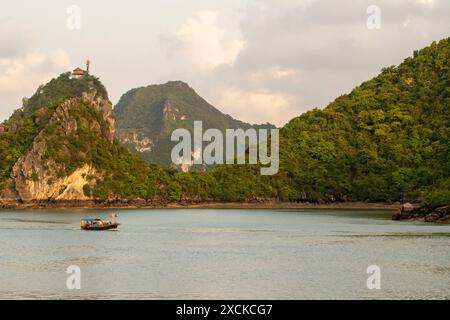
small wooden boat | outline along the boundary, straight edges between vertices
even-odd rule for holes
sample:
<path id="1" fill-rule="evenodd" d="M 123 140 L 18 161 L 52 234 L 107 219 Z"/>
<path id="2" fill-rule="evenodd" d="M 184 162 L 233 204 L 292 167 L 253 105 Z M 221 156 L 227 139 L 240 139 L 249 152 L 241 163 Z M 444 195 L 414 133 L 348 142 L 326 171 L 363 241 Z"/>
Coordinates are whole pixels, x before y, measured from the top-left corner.
<path id="1" fill-rule="evenodd" d="M 101 219 L 82 219 L 80 224 L 81 228 L 81 229 L 91 231 L 98 231 L 113 230 L 117 229 L 120 224 L 115 221 L 115 218 L 118 216 L 114 214 L 110 216 L 113 218 L 112 221 L 105 221 Z"/>

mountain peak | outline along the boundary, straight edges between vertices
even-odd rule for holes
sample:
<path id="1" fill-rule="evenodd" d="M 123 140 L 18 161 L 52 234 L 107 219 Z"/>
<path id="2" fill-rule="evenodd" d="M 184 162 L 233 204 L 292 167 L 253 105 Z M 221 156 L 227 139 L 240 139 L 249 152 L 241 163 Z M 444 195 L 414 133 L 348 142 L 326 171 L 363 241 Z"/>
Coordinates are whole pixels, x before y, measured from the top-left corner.
<path id="1" fill-rule="evenodd" d="M 161 85 L 153 85 L 131 90 L 123 95 L 114 109 L 117 120 L 117 135 L 119 139 L 130 151 L 142 154 L 144 158 L 152 162 L 166 166 L 171 165 L 170 151 L 173 145 L 170 139 L 171 133 L 176 129 L 183 128 L 193 132 L 194 121 L 202 121 L 205 129 L 214 128 L 223 131 L 227 129 L 247 129 L 253 126 L 235 119 L 223 113 L 209 103 L 195 92 L 187 83 L 180 81 L 171 81 Z M 262 127 L 274 127 L 269 124 Z M 254 127 L 261 128 L 261 126 Z"/>
<path id="2" fill-rule="evenodd" d="M 2 198 L 13 199 L 22 201 L 41 200 L 86 200 L 91 196 L 83 190 L 84 185 L 93 186 L 96 180 L 101 179 L 100 171 L 105 169 L 96 167 L 96 154 L 109 152 L 114 142 L 115 122 L 111 103 L 107 97 L 106 89 L 96 77 L 86 75 L 82 78 L 72 78 L 70 73 L 65 73 L 41 86 L 30 99 L 25 99 L 24 106 L 13 114 L 3 125 L 0 134 L 0 144 L 6 147 L 4 151 L 9 153 L 8 157 L 0 151 L 1 158 L 6 160 L 0 162 L 0 192 L 3 188 Z"/>
<path id="3" fill-rule="evenodd" d="M 189 85 L 188 83 L 178 80 L 176 81 L 169 81 L 165 84 L 163 85 L 170 86 L 180 89 L 192 89 Z"/>

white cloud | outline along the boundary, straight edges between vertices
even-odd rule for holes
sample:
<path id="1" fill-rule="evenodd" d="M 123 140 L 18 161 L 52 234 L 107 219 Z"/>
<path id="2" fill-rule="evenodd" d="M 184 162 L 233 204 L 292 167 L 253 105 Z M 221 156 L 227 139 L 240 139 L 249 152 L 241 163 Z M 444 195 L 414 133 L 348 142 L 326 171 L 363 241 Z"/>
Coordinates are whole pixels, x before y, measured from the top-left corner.
<path id="1" fill-rule="evenodd" d="M 417 0 L 417 3 L 424 5 L 431 6 L 433 6 L 435 2 L 434 0 Z"/>
<path id="2" fill-rule="evenodd" d="M 277 66 L 274 67 L 258 70 L 254 72 L 249 75 L 249 80 L 255 85 L 264 83 L 265 81 L 278 80 L 282 81 L 283 80 L 298 80 L 298 71 L 294 68 L 284 68 Z"/>
<path id="3" fill-rule="evenodd" d="M 47 50 L 40 49 L 38 45 L 41 38 L 13 20 L 7 19 L 0 21 L 0 122 L 9 117 L 14 109 L 21 107 L 23 97 L 28 97 L 35 92 L 40 84 L 44 84 L 54 77 L 65 71 L 69 71 L 71 66 L 69 55 L 64 49 L 58 48 Z"/>
<path id="4" fill-rule="evenodd" d="M 367 18 L 366 7 L 373 3 L 369 0 L 359 0 L 347 7 L 345 0 L 335 1 L 322 0 L 308 1 L 289 0 L 285 1 L 253 0 L 246 10 L 240 26 L 246 45 L 233 65 L 215 76 L 226 86 L 238 88 L 243 92 L 269 92 L 284 97 L 288 97 L 289 106 L 279 103 L 284 107 L 272 116 L 289 121 L 291 114 L 285 110 L 296 109 L 298 115 L 315 107 L 323 108 L 338 96 L 348 92 L 362 82 L 376 76 L 383 67 L 400 63 L 414 51 L 428 45 L 433 41 L 448 36 L 449 20 L 442 12 L 448 12 L 450 5 L 449 0 L 401 0 L 395 1 L 381 0 L 377 3 L 382 9 L 382 28 L 374 32 L 367 29 L 365 22 Z M 268 111 L 265 121 L 273 121 Z M 220 106 L 221 99 L 212 102 Z"/>
<path id="5" fill-rule="evenodd" d="M 270 122 L 278 126 L 282 126 L 288 117 L 293 117 L 296 115 L 296 111 L 290 109 L 291 102 L 289 97 L 285 94 L 277 92 L 259 91 L 246 91 L 236 88 L 229 88 L 224 90 L 218 99 L 218 106 L 225 112 L 230 114 L 237 119 L 251 123 L 261 123 Z"/>
<path id="6" fill-rule="evenodd" d="M 17 92 L 23 91 L 23 88 L 32 85 L 36 87 L 36 80 L 44 80 L 51 76 L 55 76 L 54 72 L 59 69 L 63 68 L 68 69 L 70 66 L 70 60 L 66 52 L 62 49 L 57 49 L 49 53 L 43 53 L 36 51 L 28 53 L 23 57 L 15 58 L 0 58 L 0 92 L 8 92 L 12 91 Z"/>
<path id="7" fill-rule="evenodd" d="M 293 77 L 297 75 L 298 73 L 296 69 L 292 68 L 287 68 L 275 67 L 271 69 L 272 77 L 275 79 L 280 79 Z"/>
<path id="8" fill-rule="evenodd" d="M 47 82 L 53 77 L 57 76 L 60 73 L 69 70 L 71 66 L 69 57 L 65 50 L 61 49 L 56 49 L 49 52 L 42 52 L 38 50 L 33 50 L 17 57 L 0 57 L 0 95 L 2 98 L 0 108 L 0 119 L 5 119 L 11 114 L 12 110 L 20 107 L 21 98 L 34 93 L 38 86 Z"/>
<path id="9" fill-rule="evenodd" d="M 448 36 L 450 0 L 358 0 L 351 3 L 347 0 L 245 0 L 199 1 L 172 0 L 168 1 L 140 1 L 129 11 L 126 3 L 108 4 L 108 15 L 103 14 L 105 6 L 102 1 L 93 1 L 86 13 L 86 27 L 79 32 L 72 32 L 65 27 L 64 8 L 43 2 L 33 6 L 34 16 L 25 14 L 20 2 L 5 2 L 5 18 L 0 18 L 0 78 L 0 120 L 9 116 L 13 108 L 19 106 L 22 97 L 31 95 L 38 85 L 66 70 L 64 58 L 47 59 L 56 47 L 64 48 L 76 61 L 84 61 L 88 55 L 93 61 L 95 70 L 115 98 L 134 87 L 171 80 L 183 80 L 190 83 L 200 94 L 218 108 L 227 107 L 226 111 L 237 117 L 242 114 L 250 122 L 284 122 L 290 120 L 295 109 L 295 116 L 314 107 L 324 107 L 339 95 L 349 92 L 352 88 L 378 74 L 382 67 L 400 63 L 415 50 Z M 380 30 L 368 30 L 366 8 L 374 3 L 382 9 L 382 26 Z M 261 108 L 254 114 L 266 114 L 266 119 L 259 115 L 253 119 L 248 115 L 258 108 L 257 103 L 261 103 Z M 243 101 L 249 101 L 253 111 L 247 113 L 242 109 Z M 271 107 L 282 106 L 274 112 L 266 106 L 272 100 Z M 113 23 L 118 19 L 124 23 Z"/>
<path id="10" fill-rule="evenodd" d="M 241 39 L 234 37 L 226 32 L 224 28 L 221 28 L 218 24 L 218 13 L 206 10 L 196 13 L 194 17 L 188 18 L 180 27 L 174 35 L 177 43 L 176 47 L 183 55 L 187 57 L 200 69 L 213 69 L 221 65 L 232 65 L 240 52 L 244 48 L 244 43 Z"/>

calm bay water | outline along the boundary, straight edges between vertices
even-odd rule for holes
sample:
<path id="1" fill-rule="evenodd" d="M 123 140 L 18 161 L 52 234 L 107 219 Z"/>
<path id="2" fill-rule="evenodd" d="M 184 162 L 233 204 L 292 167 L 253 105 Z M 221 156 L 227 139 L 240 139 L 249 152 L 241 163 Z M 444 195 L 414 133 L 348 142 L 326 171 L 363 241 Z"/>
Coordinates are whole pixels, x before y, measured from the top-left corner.
<path id="1" fill-rule="evenodd" d="M 123 223 L 119 231 L 89 232 L 79 230 L 80 218 L 93 217 L 108 218 L 109 211 L 0 211 L 0 299 L 52 298 L 111 299 L 370 299 L 450 299 L 450 226 L 390 221 L 391 211 L 338 210 L 196 210 L 118 210 L 119 221 Z M 66 289 L 66 267 L 77 264 L 81 269 L 82 290 L 70 291 Z M 382 271 L 382 290 L 372 291 L 366 288 L 367 268 L 371 265 L 378 265 Z"/>

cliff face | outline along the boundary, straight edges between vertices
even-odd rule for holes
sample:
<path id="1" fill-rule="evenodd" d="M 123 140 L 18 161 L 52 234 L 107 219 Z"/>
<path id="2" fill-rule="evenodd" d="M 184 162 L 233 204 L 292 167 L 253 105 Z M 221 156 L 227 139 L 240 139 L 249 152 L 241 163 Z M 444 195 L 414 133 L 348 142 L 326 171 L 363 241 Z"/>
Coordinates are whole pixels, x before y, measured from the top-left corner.
<path id="1" fill-rule="evenodd" d="M 172 173 L 149 163 L 122 147 L 115 137 L 115 120 L 111 102 L 109 101 L 107 91 L 98 78 L 90 75 L 74 80 L 68 72 L 39 87 L 31 98 L 25 99 L 23 107 L 15 111 L 11 117 L 0 125 L 0 208 L 19 205 L 30 206 L 59 202 L 65 205 L 76 204 L 80 201 L 91 201 L 109 203 L 132 201 L 163 202 L 173 200 L 180 190 L 178 183 L 172 182 L 173 177 Z M 144 150 L 151 141 L 144 140 L 141 146 Z M 134 139 L 142 139 L 138 134 Z"/>
<path id="2" fill-rule="evenodd" d="M 113 144 L 115 132 L 115 121 L 111 103 L 108 99 L 98 93 L 95 87 L 91 86 L 78 96 L 65 99 L 53 109 L 43 109 L 47 114 L 48 120 L 40 129 L 29 147 L 13 166 L 6 186 L 0 194 L 0 199 L 12 201 L 61 200 L 67 201 L 78 200 L 89 200 L 94 197 L 89 191 L 94 187 L 99 179 L 103 179 L 104 172 L 94 166 L 89 155 L 91 142 L 86 136 L 96 139 L 104 140 L 106 143 Z M 45 121 L 36 118 L 34 122 Z M 14 132 L 8 131 L 14 136 Z"/>
<path id="3" fill-rule="evenodd" d="M 64 163 L 57 163 L 54 158 L 47 158 L 46 154 L 48 150 L 47 139 L 47 132 L 43 129 L 34 140 L 31 148 L 14 166 L 12 172 L 12 178 L 14 182 L 15 190 L 18 199 L 25 201 L 54 199 L 55 200 L 86 200 L 90 198 L 90 195 L 85 195 L 82 188 L 87 184 L 92 186 L 96 184 L 96 179 L 87 180 L 87 176 L 100 177 L 99 173 L 92 166 L 86 164 L 78 168 L 71 174 L 67 176 L 58 177 L 58 172 L 64 169 Z M 114 117 L 112 111 L 112 105 L 109 100 L 99 97 L 95 98 L 97 92 L 93 91 L 89 93 L 83 93 L 82 99 L 76 98 L 68 100 L 58 107 L 50 121 L 49 126 L 59 126 L 60 130 L 64 132 L 67 137 L 76 136 L 79 128 L 87 129 L 92 131 L 99 135 L 102 135 L 101 126 L 99 122 L 91 119 L 81 118 L 77 119 L 71 115 L 71 111 L 82 103 L 100 113 L 107 129 L 104 133 L 106 138 L 112 143 L 114 138 Z"/>

